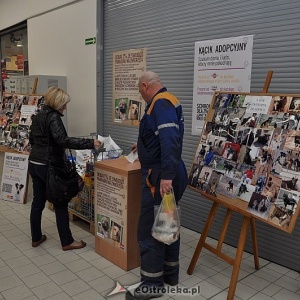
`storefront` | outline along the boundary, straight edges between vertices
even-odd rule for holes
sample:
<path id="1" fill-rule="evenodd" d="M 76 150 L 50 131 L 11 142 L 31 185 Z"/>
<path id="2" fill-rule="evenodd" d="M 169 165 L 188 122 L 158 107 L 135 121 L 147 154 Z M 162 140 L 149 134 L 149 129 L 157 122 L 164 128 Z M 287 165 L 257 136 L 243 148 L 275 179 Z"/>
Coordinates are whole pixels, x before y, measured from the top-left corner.
<path id="1" fill-rule="evenodd" d="M 0 44 L 1 46 L 0 50 L 1 66 L 1 78 L 0 89 L 1 99 L 4 92 L 15 92 L 15 86 L 8 80 L 16 76 L 21 76 L 28 75 L 28 54 L 27 31 L 27 21 L 17 26 L 12 27 L 1 32 L 0 33 Z"/>

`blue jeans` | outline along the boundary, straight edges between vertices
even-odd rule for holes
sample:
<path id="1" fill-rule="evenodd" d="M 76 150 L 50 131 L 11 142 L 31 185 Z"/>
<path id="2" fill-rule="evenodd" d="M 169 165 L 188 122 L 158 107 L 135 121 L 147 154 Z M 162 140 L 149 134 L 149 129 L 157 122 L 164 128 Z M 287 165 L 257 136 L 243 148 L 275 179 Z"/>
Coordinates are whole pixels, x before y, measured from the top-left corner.
<path id="1" fill-rule="evenodd" d="M 31 176 L 33 185 L 33 199 L 31 207 L 30 222 L 31 228 L 32 242 L 39 241 L 42 237 L 42 231 L 41 227 L 42 217 L 42 213 L 45 207 L 46 201 L 46 184 L 48 168 L 48 165 L 40 165 L 29 162 L 28 170 Z M 69 224 L 68 203 L 62 203 L 60 204 L 54 204 L 56 218 L 56 222 L 59 235 L 62 246 L 66 246 L 71 244 L 75 240 L 73 239 Z"/>

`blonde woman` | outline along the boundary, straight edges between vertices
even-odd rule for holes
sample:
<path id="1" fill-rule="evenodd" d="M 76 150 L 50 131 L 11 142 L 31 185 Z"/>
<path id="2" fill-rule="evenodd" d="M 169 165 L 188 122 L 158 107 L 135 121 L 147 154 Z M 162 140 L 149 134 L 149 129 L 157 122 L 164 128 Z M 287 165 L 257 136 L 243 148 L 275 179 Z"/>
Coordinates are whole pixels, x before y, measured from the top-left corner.
<path id="1" fill-rule="evenodd" d="M 70 96 L 64 91 L 57 87 L 50 87 L 45 94 L 45 104 L 42 110 L 33 118 L 30 135 L 30 142 L 32 149 L 29 158 L 29 165 L 28 169 L 32 178 L 33 188 L 33 199 L 31 209 L 30 220 L 32 240 L 32 247 L 37 247 L 46 240 L 46 235 L 42 234 L 41 222 L 42 218 L 42 213 L 45 207 L 46 200 L 46 184 L 49 160 L 54 165 L 63 166 L 65 159 L 65 148 L 74 149 L 92 149 L 101 147 L 101 142 L 97 140 L 71 137 L 68 137 L 67 133 L 62 121 L 63 112 L 70 101 Z M 82 248 L 86 246 L 86 243 L 82 241 L 75 241 L 70 230 L 69 224 L 68 203 L 59 201 L 53 201 L 55 211 L 57 227 L 62 247 L 64 251 Z"/>

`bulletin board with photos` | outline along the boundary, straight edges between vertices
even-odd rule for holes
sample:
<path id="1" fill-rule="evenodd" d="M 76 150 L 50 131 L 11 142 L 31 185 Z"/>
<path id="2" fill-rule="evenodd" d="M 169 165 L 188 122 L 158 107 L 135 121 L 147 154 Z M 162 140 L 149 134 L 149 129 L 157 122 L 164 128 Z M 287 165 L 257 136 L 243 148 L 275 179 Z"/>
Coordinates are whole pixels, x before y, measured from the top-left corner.
<path id="1" fill-rule="evenodd" d="M 207 116 L 189 175 L 189 185 L 195 190 L 208 197 L 237 207 L 239 211 L 246 211 L 255 217 L 277 228 L 292 233 L 299 214 L 300 180 L 300 95 L 267 94 L 263 93 L 215 92 Z"/>
<path id="2" fill-rule="evenodd" d="M 44 104 L 44 95 L 15 94 L 5 93 L 0 104 L 0 145 L 20 152 L 30 152 L 29 133 L 32 120 L 32 116 L 38 113 L 42 108 Z"/>

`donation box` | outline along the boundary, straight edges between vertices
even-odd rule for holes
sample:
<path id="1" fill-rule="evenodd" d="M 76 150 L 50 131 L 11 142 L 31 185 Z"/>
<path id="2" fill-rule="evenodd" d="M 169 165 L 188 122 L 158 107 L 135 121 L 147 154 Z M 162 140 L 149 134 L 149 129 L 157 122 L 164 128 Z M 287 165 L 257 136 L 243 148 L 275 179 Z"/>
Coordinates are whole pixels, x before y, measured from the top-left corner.
<path id="1" fill-rule="evenodd" d="M 139 250 L 137 240 L 137 228 L 140 211 L 141 193 L 141 173 L 139 160 L 133 163 L 128 162 L 124 157 L 116 159 L 96 162 L 94 171 L 95 189 L 95 250 L 100 255 L 126 271 L 136 268 L 140 265 Z"/>

